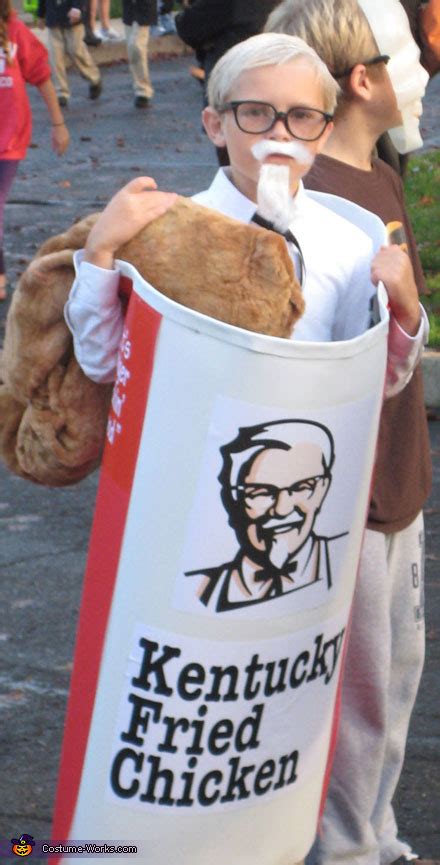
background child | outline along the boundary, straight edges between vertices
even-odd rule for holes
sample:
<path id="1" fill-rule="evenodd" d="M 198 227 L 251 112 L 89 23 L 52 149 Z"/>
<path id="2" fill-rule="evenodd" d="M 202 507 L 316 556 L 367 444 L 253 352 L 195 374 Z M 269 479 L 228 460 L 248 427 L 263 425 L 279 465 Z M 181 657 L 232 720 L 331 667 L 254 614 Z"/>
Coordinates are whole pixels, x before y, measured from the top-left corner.
<path id="1" fill-rule="evenodd" d="M 151 25 L 155 24 L 157 17 L 157 5 L 156 0 L 122 0 L 122 12 L 127 48 L 128 59 L 134 94 L 134 104 L 137 109 L 144 109 L 148 107 L 154 94 L 154 89 L 151 82 L 149 69 L 148 50 Z"/>
<path id="2" fill-rule="evenodd" d="M 89 82 L 89 99 L 97 99 L 100 95 L 102 88 L 101 77 L 98 67 L 93 60 L 84 42 L 85 30 L 82 18 L 83 0 L 39 0 L 38 9 L 38 25 L 42 30 L 47 25 L 49 34 L 49 49 L 59 103 L 62 107 L 67 106 L 70 95 L 70 90 L 66 70 L 66 60 L 68 55 L 84 79 Z"/>
<path id="3" fill-rule="evenodd" d="M 17 16 L 12 9 L 10 0 L 0 0 L 0 207 L 0 300 L 6 299 L 6 279 L 3 246 L 5 204 L 20 161 L 25 158 L 27 147 L 31 138 L 31 112 L 25 84 L 30 83 L 37 87 L 46 105 L 51 123 L 51 144 L 58 156 L 64 153 L 69 143 L 69 136 L 50 76 L 50 69 L 47 52 L 43 45 Z"/>
<path id="4" fill-rule="evenodd" d="M 422 372 L 419 365 L 406 389 L 383 404 L 373 491 L 354 603 L 343 690 L 339 737 L 321 833 L 310 860 L 321 865 L 394 865 L 418 858 L 399 837 L 392 802 L 402 767 L 409 724 L 424 661 L 424 610 L 423 591 L 424 543 L 422 507 L 430 492 L 431 472 L 429 440 L 423 393 Z M 372 155 L 377 138 L 388 129 L 398 130 L 397 139 L 406 141 L 408 150 L 420 146 L 419 119 L 422 99 L 428 76 L 419 63 L 419 51 L 412 37 L 405 12 L 397 0 L 382 0 L 381 5 L 367 4 L 378 13 L 375 35 L 363 11 L 366 0 L 284 0 L 268 19 L 267 30 L 298 35 L 312 45 L 339 81 L 343 92 L 335 115 L 333 133 L 305 181 L 310 188 L 343 196 L 376 213 L 386 223 L 397 221 L 404 225 L 409 255 L 394 246 L 396 256 L 411 261 L 417 286 L 423 293 L 424 281 L 415 240 L 405 208 L 402 185 L 396 171 Z"/>

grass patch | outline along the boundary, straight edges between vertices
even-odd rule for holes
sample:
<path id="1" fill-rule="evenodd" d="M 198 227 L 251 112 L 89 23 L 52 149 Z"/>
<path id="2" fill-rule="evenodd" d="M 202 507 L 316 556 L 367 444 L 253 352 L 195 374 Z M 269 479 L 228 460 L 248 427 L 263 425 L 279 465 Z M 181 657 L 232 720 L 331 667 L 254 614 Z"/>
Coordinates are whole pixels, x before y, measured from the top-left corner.
<path id="1" fill-rule="evenodd" d="M 422 301 L 430 320 L 431 329 L 429 347 L 440 349 L 440 242 L 439 235 L 440 215 L 440 199 L 438 192 L 440 185 L 440 151 L 434 152 L 412 157 L 409 163 L 405 186 L 406 200 L 409 214 L 415 235 L 429 293 Z"/>
<path id="2" fill-rule="evenodd" d="M 122 0 L 111 0 L 110 11 L 110 18 L 122 18 Z M 181 4 L 174 1 L 173 8 L 173 12 L 181 11 Z M 37 0 L 34 1 L 37 2 Z"/>
<path id="3" fill-rule="evenodd" d="M 110 7 L 110 18 L 122 18 L 122 0 L 111 0 Z"/>

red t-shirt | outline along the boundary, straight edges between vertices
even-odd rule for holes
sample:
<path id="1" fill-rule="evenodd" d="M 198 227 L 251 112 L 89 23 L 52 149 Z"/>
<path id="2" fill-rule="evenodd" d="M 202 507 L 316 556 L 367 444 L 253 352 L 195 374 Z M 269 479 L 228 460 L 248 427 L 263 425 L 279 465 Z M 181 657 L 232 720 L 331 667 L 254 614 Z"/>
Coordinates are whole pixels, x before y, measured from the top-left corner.
<path id="1" fill-rule="evenodd" d="M 38 39 L 18 17 L 15 13 L 11 13 L 8 23 L 8 32 L 9 52 L 12 62 L 8 64 L 3 49 L 0 49 L 0 160 L 19 160 L 25 157 L 32 130 L 32 116 L 26 89 L 26 83 L 38 86 L 50 78 L 51 74 L 47 50 Z"/>

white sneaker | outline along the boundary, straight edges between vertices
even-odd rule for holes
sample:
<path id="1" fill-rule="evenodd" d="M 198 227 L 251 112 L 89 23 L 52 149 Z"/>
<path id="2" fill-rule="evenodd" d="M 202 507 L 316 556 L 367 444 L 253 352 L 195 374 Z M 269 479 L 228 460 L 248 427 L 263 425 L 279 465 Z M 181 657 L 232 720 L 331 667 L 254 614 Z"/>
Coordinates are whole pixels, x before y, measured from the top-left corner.
<path id="1" fill-rule="evenodd" d="M 104 41 L 113 41 L 120 40 L 122 37 L 117 31 L 110 27 L 106 28 L 101 27 L 96 34 Z"/>
<path id="2" fill-rule="evenodd" d="M 169 13 L 165 14 L 158 15 L 158 21 L 159 27 L 163 29 L 164 34 L 176 33 L 176 29 L 173 15 Z"/>
<path id="3" fill-rule="evenodd" d="M 166 35 L 166 32 L 164 28 L 158 24 L 156 25 L 151 25 L 150 28 L 150 35 L 154 38 Z"/>

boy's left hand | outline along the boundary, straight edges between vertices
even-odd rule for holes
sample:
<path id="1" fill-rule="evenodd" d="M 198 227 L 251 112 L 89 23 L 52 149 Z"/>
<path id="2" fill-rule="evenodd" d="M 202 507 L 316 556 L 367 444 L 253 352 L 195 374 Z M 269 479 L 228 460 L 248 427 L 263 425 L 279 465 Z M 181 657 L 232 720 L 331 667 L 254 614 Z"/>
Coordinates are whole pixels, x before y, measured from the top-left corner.
<path id="1" fill-rule="evenodd" d="M 410 259 L 407 253 L 402 250 L 400 246 L 393 244 L 389 246 L 382 246 L 372 261 L 371 270 L 371 279 L 376 286 L 379 281 L 383 282 L 388 293 L 390 308 L 392 313 L 400 326 L 408 335 L 413 336 L 417 333 L 421 318 L 418 293 Z"/>
<path id="2" fill-rule="evenodd" d="M 69 144 L 70 139 L 70 135 L 68 130 L 64 123 L 61 125 L 57 125 L 52 127 L 51 135 L 51 139 L 52 147 L 58 156 L 61 156 L 66 151 Z"/>

